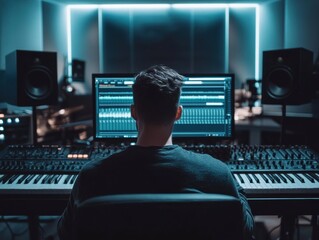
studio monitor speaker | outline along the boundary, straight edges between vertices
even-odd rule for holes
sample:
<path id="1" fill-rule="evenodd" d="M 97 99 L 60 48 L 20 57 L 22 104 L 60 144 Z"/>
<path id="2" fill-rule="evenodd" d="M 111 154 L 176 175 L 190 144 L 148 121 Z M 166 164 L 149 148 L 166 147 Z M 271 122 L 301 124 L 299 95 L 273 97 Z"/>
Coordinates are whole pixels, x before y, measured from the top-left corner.
<path id="1" fill-rule="evenodd" d="M 55 52 L 32 51 L 16 50 L 6 56 L 6 72 L 5 81 L 2 82 L 0 91 L 5 95 L 6 102 L 19 106 L 28 106 L 51 105 L 56 104 L 58 96 L 57 73 L 57 56 Z"/>
<path id="2" fill-rule="evenodd" d="M 295 105 L 305 103 L 311 100 L 313 96 L 312 78 L 313 60 L 313 52 L 303 48 L 291 48 L 293 49 L 288 49 L 268 51 L 263 51 L 263 65 L 262 88 L 262 104 L 280 104 Z"/>

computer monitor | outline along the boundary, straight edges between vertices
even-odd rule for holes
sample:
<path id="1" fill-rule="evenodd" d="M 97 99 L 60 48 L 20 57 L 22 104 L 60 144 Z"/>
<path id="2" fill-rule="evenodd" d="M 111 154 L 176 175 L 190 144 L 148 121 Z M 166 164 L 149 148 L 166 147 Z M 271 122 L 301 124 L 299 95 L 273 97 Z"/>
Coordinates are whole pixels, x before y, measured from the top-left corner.
<path id="1" fill-rule="evenodd" d="M 203 142 L 209 140 L 214 140 L 229 139 L 233 137 L 234 131 L 234 74 L 182 74 L 184 78 L 180 103 L 183 107 L 182 118 L 175 122 L 173 133 L 174 142 L 179 140 L 184 141 L 191 140 L 195 142 Z M 130 113 L 130 107 L 133 102 L 132 89 L 132 85 L 135 79 L 133 74 L 92 74 L 93 82 L 92 86 L 93 90 L 94 114 L 94 137 L 96 141 L 125 142 L 134 141 L 137 136 L 136 124 Z"/>

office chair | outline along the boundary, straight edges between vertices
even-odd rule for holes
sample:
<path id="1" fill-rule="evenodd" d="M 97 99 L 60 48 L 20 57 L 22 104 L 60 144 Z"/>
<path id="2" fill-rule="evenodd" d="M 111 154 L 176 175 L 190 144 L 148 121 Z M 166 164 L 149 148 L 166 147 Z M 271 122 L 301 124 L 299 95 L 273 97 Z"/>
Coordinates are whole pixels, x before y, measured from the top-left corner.
<path id="1" fill-rule="evenodd" d="M 243 226 L 242 207 L 240 201 L 235 197 L 218 194 L 190 193 L 175 193 L 173 194 L 136 194 L 108 195 L 95 197 L 87 200 L 81 203 L 78 208 L 76 214 L 75 228 L 73 233 L 74 239 L 118 239 L 139 240 L 146 239 L 150 240 L 159 239 L 193 239 L 198 240 L 207 239 L 230 240 L 243 240 Z"/>

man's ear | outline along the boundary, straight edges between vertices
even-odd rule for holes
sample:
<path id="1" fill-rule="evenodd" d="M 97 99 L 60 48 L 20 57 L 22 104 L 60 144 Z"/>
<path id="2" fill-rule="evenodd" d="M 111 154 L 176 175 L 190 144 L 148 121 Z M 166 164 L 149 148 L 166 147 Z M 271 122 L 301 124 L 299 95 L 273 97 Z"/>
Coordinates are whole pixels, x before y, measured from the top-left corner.
<path id="1" fill-rule="evenodd" d="M 181 118 L 182 114 L 182 112 L 183 108 L 180 104 L 177 109 L 176 116 L 175 117 L 175 121 L 179 120 Z"/>
<path id="2" fill-rule="evenodd" d="M 136 109 L 134 104 L 131 104 L 130 110 L 131 112 L 131 116 L 135 121 L 136 119 Z"/>

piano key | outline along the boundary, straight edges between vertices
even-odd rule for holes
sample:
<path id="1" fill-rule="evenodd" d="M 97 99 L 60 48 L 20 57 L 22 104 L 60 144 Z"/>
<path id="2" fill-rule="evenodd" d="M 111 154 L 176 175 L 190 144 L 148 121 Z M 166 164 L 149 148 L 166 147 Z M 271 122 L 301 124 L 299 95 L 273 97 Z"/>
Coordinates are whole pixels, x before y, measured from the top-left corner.
<path id="1" fill-rule="evenodd" d="M 61 173 L 60 175 L 57 175 L 59 176 L 55 179 L 54 183 L 56 184 L 59 183 L 62 177 Z"/>
<path id="2" fill-rule="evenodd" d="M 283 174 L 279 173 L 276 175 L 283 181 L 281 182 L 288 183 L 287 179 L 285 178 Z"/>
<path id="3" fill-rule="evenodd" d="M 24 184 L 28 184 L 33 178 L 35 178 L 36 175 L 34 174 L 29 175 L 26 179 L 25 178 Z"/>
<path id="4" fill-rule="evenodd" d="M 65 185 L 66 184 L 70 182 L 69 181 L 71 177 L 71 175 L 68 175 L 64 180 Z"/>
<path id="5" fill-rule="evenodd" d="M 45 175 L 37 174 L 35 179 L 34 180 L 35 185 L 37 183 L 41 180 L 41 178 L 45 177 Z"/>
<path id="6" fill-rule="evenodd" d="M 25 175 L 23 175 L 19 178 L 18 183 L 22 183 L 28 176 L 26 173 Z"/>
<path id="7" fill-rule="evenodd" d="M 286 173 L 284 173 L 285 177 L 291 182 L 289 183 L 294 183 L 295 181 L 293 178 Z"/>
<path id="8" fill-rule="evenodd" d="M 72 182 L 76 181 L 77 175 L 73 175 L 63 174 L 59 175 L 53 174 L 44 174 L 46 175 L 36 174 L 29 177 L 30 180 L 28 184 L 25 184 L 25 181 L 19 181 L 20 178 L 26 176 L 23 174 L 19 175 L 18 174 L 9 176 L 16 179 L 11 183 L 0 183 L 0 193 L 9 193 L 16 194 L 14 193 L 38 194 L 42 193 L 49 194 L 65 193 L 69 194 L 73 188 L 73 184 L 71 181 L 65 181 L 67 178 L 72 180 Z M 54 179 L 52 183 L 50 183 L 47 181 L 41 181 L 41 179 Z"/>
<path id="9" fill-rule="evenodd" d="M 306 173 L 304 173 L 303 176 L 305 176 L 310 182 L 314 183 L 315 182 L 314 178 L 313 178 L 309 175 Z"/>
<path id="10" fill-rule="evenodd" d="M 8 183 L 11 184 L 18 178 L 22 176 L 17 174 L 16 175 L 12 175 L 8 180 Z"/>
<path id="11" fill-rule="evenodd" d="M 265 176 L 267 176 L 270 180 L 272 183 L 276 183 L 276 182 L 272 175 L 269 173 L 270 174 L 265 174 Z"/>
<path id="12" fill-rule="evenodd" d="M 269 193 L 274 194 L 278 193 L 285 194 L 292 194 L 315 193 L 319 193 L 319 185 L 317 182 L 311 181 L 312 178 L 307 178 L 306 175 L 308 173 L 266 173 L 268 174 L 260 173 L 235 173 L 234 175 L 239 184 L 243 187 L 246 193 L 263 194 L 267 194 Z M 277 181 L 270 181 L 265 177 L 266 175 L 270 178 L 277 178 Z M 251 177 L 253 181 L 252 184 L 247 176 Z M 239 177 L 240 175 L 244 182 L 242 183 Z M 259 179 L 259 184 L 254 177 L 254 176 Z M 304 182 L 300 181 L 302 178 Z M 311 176 L 310 174 L 307 175 Z"/>
<path id="13" fill-rule="evenodd" d="M 253 181 L 249 174 L 244 175 L 246 176 L 250 183 L 253 183 Z"/>
<path id="14" fill-rule="evenodd" d="M 300 181 L 300 182 L 305 183 L 305 181 L 299 174 L 295 173 L 292 174 Z"/>
<path id="15" fill-rule="evenodd" d="M 314 173 L 309 173 L 318 183 L 319 181 L 319 177 Z"/>
<path id="16" fill-rule="evenodd" d="M 261 176 L 263 180 L 267 183 L 269 183 L 269 179 L 262 173 L 259 173 L 261 174 L 257 174 Z"/>
<path id="17" fill-rule="evenodd" d="M 255 180 L 255 182 L 260 183 L 260 181 L 258 177 L 254 174 L 251 174 L 251 175 Z"/>

